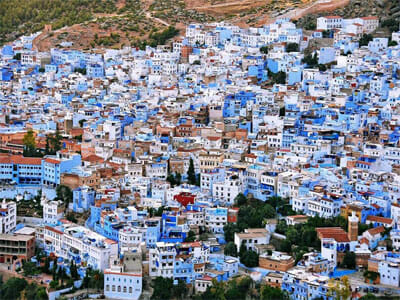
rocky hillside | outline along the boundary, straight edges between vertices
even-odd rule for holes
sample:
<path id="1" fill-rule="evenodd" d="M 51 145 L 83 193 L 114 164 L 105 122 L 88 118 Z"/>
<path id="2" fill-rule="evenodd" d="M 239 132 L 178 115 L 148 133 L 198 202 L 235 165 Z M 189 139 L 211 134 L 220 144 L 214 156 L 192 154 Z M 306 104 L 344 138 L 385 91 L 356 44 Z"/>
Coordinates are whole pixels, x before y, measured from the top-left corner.
<path id="1" fill-rule="evenodd" d="M 59 45 L 65 45 L 65 42 L 72 42 L 75 48 L 82 49 L 96 47 L 119 47 L 126 45 L 141 46 L 153 37 L 162 34 L 170 26 L 182 31 L 189 22 L 226 21 L 243 26 L 260 25 L 270 22 L 274 18 L 307 6 L 313 3 L 317 0 L 0 0 L 0 45 L 13 40 L 19 36 L 42 30 L 46 24 L 51 24 L 53 31 L 44 33 L 35 41 L 38 49 L 43 50 Z"/>
<path id="2" fill-rule="evenodd" d="M 321 3 L 316 0 L 0 0 L 0 45 L 13 40 L 18 36 L 42 30 L 46 24 L 51 24 L 52 30 L 44 32 L 35 40 L 34 45 L 38 50 L 47 50 L 52 47 L 69 44 L 74 48 L 83 49 L 107 47 L 119 48 L 125 45 L 141 47 L 171 38 L 180 30 L 182 33 L 187 23 L 196 22 L 225 21 L 242 26 L 258 26 L 272 22 L 275 18 L 284 17 L 298 19 L 298 25 L 305 27 L 314 24 L 317 17 L 326 14 L 336 14 L 346 17 L 351 17 L 363 15 L 376 15 L 387 19 L 391 15 L 400 17 L 400 8 L 399 1 L 387 0 L 332 0 L 327 3 Z"/>
<path id="3" fill-rule="evenodd" d="M 58 28 L 84 22 L 92 19 L 95 13 L 111 13 L 117 11 L 116 0 L 0 0 L 0 43 L 12 40 L 23 34 L 34 32 L 42 29 L 45 24 L 51 23 L 54 28 Z"/>
<path id="4" fill-rule="evenodd" d="M 348 5 L 329 12 L 321 12 L 314 14 L 310 14 L 298 20 L 298 25 L 304 28 L 313 29 L 316 23 L 316 19 L 321 16 L 328 15 L 337 15 L 341 16 L 345 18 L 353 18 L 361 16 L 366 16 L 370 15 L 379 17 L 381 21 L 385 25 L 385 20 L 396 21 L 396 22 L 400 21 L 400 0 L 350 0 Z M 383 26 L 381 30 L 385 31 L 389 31 L 388 26 Z"/>

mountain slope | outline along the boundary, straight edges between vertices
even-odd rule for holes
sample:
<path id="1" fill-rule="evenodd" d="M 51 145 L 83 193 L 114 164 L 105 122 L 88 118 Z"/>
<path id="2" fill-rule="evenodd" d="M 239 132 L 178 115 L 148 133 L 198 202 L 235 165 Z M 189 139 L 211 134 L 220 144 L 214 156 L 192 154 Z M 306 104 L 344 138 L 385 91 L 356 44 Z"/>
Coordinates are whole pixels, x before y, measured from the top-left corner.
<path id="1" fill-rule="evenodd" d="M 0 42 L 4 42 L 15 39 L 17 36 L 38 31 L 42 29 L 45 24 L 51 23 L 55 29 L 87 21 L 92 19 L 94 13 L 111 13 L 117 11 L 116 0 L 0 0 Z"/>

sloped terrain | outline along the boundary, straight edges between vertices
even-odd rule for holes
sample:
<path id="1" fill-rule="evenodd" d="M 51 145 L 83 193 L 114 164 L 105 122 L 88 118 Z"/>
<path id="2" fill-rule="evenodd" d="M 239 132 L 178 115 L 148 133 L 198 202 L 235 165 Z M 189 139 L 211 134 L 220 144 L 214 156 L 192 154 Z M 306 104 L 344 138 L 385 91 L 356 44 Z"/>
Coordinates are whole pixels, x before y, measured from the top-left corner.
<path id="1" fill-rule="evenodd" d="M 43 30 L 45 24 L 51 24 L 53 30 L 43 32 L 34 42 L 35 48 L 39 50 L 47 50 L 52 47 L 70 45 L 74 48 L 79 49 L 99 48 L 103 47 L 112 48 L 119 48 L 125 45 L 143 47 L 161 36 L 171 37 L 170 33 L 175 29 L 183 31 L 188 23 L 195 22 L 201 23 L 216 21 L 225 21 L 242 26 L 259 26 L 271 22 L 277 18 L 282 17 L 298 19 L 300 23 L 308 22 L 306 15 L 312 14 L 312 19 L 322 13 L 330 13 L 339 7 L 343 8 L 347 5 L 359 0 L 332 0 L 327 2 L 314 0 L 0 0 L 0 43 L 10 41 L 21 35 Z"/>
<path id="2" fill-rule="evenodd" d="M 41 30 L 45 24 L 51 23 L 54 29 L 75 24 L 82 23 L 91 19 L 95 13 L 111 13 L 117 11 L 116 0 L 0 0 L 0 44 L 13 39 L 21 35 Z"/>
<path id="3" fill-rule="evenodd" d="M 312 27 L 311 24 L 316 24 L 316 19 L 321 16 L 332 14 L 341 16 L 345 18 L 353 18 L 361 16 L 367 16 L 371 15 L 379 17 L 381 21 L 383 21 L 391 19 L 399 21 L 400 19 L 400 1 L 396 0 L 349 0 L 347 5 L 343 5 L 333 10 L 329 11 L 311 11 L 307 14 L 298 20 L 298 26 L 303 27 Z M 387 28 L 388 27 L 384 26 L 378 30 L 380 31 L 384 31 L 387 37 Z"/>

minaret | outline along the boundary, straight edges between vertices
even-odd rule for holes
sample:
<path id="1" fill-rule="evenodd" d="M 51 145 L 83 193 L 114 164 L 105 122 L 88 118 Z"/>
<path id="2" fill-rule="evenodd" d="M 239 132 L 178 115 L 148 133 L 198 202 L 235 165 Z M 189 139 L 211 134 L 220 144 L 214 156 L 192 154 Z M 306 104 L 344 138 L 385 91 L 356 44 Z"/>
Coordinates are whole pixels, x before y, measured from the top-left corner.
<path id="1" fill-rule="evenodd" d="M 348 217 L 348 236 L 351 242 L 352 241 L 357 241 L 358 239 L 358 217 L 356 216 L 354 211 L 352 211 L 352 215 Z"/>

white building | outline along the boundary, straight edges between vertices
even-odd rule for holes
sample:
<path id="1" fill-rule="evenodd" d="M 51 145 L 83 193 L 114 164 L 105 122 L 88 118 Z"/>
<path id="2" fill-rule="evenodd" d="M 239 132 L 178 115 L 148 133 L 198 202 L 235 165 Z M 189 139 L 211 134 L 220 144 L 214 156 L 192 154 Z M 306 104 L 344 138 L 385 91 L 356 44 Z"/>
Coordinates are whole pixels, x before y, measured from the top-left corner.
<path id="1" fill-rule="evenodd" d="M 380 275 L 380 282 L 381 284 L 393 286 L 398 287 L 400 286 L 400 261 L 395 262 L 389 261 L 380 261 L 378 267 L 378 271 Z"/>
<path id="2" fill-rule="evenodd" d="M 124 252 L 122 258 L 116 257 L 111 257 L 110 262 L 110 268 L 104 271 L 104 295 L 109 299 L 128 299 L 136 300 L 140 298 L 142 291 L 142 267 L 141 252 L 139 251 L 133 252 Z"/>
<path id="3" fill-rule="evenodd" d="M 234 236 L 234 242 L 238 250 L 238 252 L 242 243 L 246 246 L 247 250 L 250 250 L 257 251 L 256 246 L 259 245 L 265 245 L 269 244 L 270 236 L 270 234 L 266 229 L 262 228 L 255 228 L 251 229 L 245 229 L 245 233 L 235 233 Z"/>
<path id="4" fill-rule="evenodd" d="M 118 255 L 118 243 L 92 231 L 85 227 L 68 222 L 59 226 L 45 226 L 44 235 L 45 250 L 50 253 L 52 252 L 57 256 L 66 259 L 84 263 L 94 269 L 102 270 L 102 271 L 108 267 L 110 257 Z"/>
<path id="5" fill-rule="evenodd" d="M 398 230 L 392 229 L 390 233 L 390 238 L 392 242 L 392 246 L 396 251 L 400 250 L 400 230 Z"/>
<path id="6" fill-rule="evenodd" d="M 215 208 L 206 208 L 205 213 L 205 224 L 206 228 L 214 233 L 223 233 L 223 228 L 227 223 L 227 217 L 228 209 L 223 207 L 219 207 Z"/>
<path id="7" fill-rule="evenodd" d="M 175 244 L 171 243 L 157 242 L 156 247 L 149 250 L 149 276 L 154 277 L 160 276 L 166 278 L 173 278 L 175 259 L 176 253 Z"/>
<path id="8" fill-rule="evenodd" d="M 342 28 L 343 24 L 343 20 L 342 17 L 338 16 L 324 16 L 326 17 L 321 17 L 317 18 L 317 30 L 330 30 L 338 28 Z"/>
<path id="9" fill-rule="evenodd" d="M 14 202 L 6 202 L 4 198 L 3 200 L 0 209 L 0 234 L 7 234 L 15 230 L 16 226 L 16 220 L 17 210 L 16 203 Z"/>
<path id="10" fill-rule="evenodd" d="M 400 43 L 400 31 L 396 32 L 393 32 L 392 35 L 392 40 L 398 43 L 399 45 Z"/>
<path id="11" fill-rule="evenodd" d="M 119 121 L 111 120 L 106 120 L 103 125 L 103 131 L 107 140 L 116 140 L 121 138 L 121 124 Z"/>
<path id="12" fill-rule="evenodd" d="M 144 237 L 143 231 L 138 228 L 127 226 L 123 227 L 125 228 L 120 229 L 118 233 L 119 237 L 119 245 L 121 248 L 124 247 L 131 247 L 133 246 L 138 247 L 144 240 L 143 235 Z"/>
<path id="13" fill-rule="evenodd" d="M 64 213 L 64 206 L 61 200 L 55 201 L 49 201 L 45 200 L 42 205 L 43 205 L 43 219 L 44 223 L 49 224 L 57 224 L 59 220 L 63 219 Z"/>
<path id="14" fill-rule="evenodd" d="M 207 275 L 203 275 L 205 276 L 196 279 L 195 282 L 195 292 L 198 293 L 204 293 L 207 289 L 207 288 L 212 286 L 212 277 L 211 277 Z"/>
<path id="15" fill-rule="evenodd" d="M 222 182 L 217 182 L 213 184 L 212 189 L 212 195 L 214 200 L 218 200 L 224 203 L 231 204 L 235 203 L 234 202 L 235 197 L 241 192 L 242 188 L 242 186 L 238 177 L 237 176 L 233 178 L 233 176 L 229 178 L 224 179 L 226 180 Z"/>

